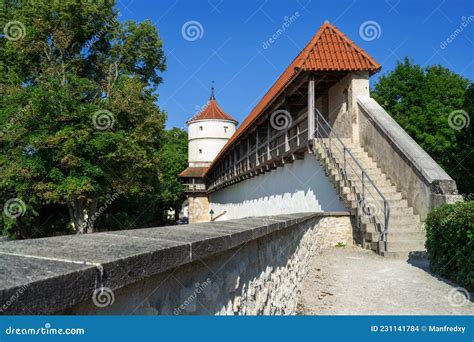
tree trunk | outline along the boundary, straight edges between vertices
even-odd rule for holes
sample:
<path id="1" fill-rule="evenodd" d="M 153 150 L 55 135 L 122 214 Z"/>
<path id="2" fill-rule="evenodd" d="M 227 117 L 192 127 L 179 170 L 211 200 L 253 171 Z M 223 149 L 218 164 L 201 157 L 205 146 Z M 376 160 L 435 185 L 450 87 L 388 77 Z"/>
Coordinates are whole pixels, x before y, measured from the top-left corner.
<path id="1" fill-rule="evenodd" d="M 95 231 L 94 227 L 95 223 L 98 204 L 98 199 L 93 199 L 87 202 L 85 199 L 81 198 L 68 203 L 67 203 L 69 214 L 75 230 L 77 234 L 91 233 Z M 90 204 L 86 203 L 90 201 Z"/>
<path id="2" fill-rule="evenodd" d="M 15 220 L 15 235 L 20 239 L 26 239 L 30 238 L 30 236 L 27 232 L 21 220 L 21 217 L 17 217 Z"/>
<path id="3" fill-rule="evenodd" d="M 97 209 L 98 200 L 97 199 L 93 199 L 91 204 L 90 206 L 88 218 L 87 223 L 88 223 L 87 232 L 90 233 L 94 232 L 94 226 L 96 217 L 95 216 Z"/>
<path id="4" fill-rule="evenodd" d="M 178 206 L 174 208 L 175 216 L 175 221 L 179 220 L 180 217 L 179 216 L 181 208 L 182 207 Z"/>

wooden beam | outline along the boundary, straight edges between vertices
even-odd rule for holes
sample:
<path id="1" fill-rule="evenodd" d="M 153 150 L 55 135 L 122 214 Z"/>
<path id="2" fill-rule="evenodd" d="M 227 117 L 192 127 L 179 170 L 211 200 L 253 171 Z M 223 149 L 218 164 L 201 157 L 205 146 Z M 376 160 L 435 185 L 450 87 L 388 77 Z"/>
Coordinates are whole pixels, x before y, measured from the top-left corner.
<path id="1" fill-rule="evenodd" d="M 308 83 L 308 141 L 312 140 L 313 136 L 314 136 L 315 122 L 315 79 L 314 75 L 311 75 L 309 80 Z"/>

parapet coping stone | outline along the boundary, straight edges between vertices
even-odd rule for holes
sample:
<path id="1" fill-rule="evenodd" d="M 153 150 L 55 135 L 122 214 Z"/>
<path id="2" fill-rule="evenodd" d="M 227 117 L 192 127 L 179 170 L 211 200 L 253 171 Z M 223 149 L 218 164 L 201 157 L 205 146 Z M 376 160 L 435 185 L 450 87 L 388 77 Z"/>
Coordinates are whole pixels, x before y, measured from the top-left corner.
<path id="1" fill-rule="evenodd" d="M 373 99 L 369 97 L 357 97 L 358 103 L 362 108 L 370 121 L 372 121 L 379 132 L 388 139 L 387 142 L 389 142 L 401 156 L 405 160 L 412 166 L 417 173 L 421 175 L 425 183 L 432 184 L 435 182 L 445 182 L 454 183 L 454 181 L 430 155 L 420 147 L 396 121 Z"/>
<path id="2" fill-rule="evenodd" d="M 182 225 L 114 231 L 79 235 L 69 235 L 35 239 L 0 242 L 0 314 L 50 314 L 63 311 L 83 301 L 91 299 L 93 292 L 105 287 L 114 290 L 148 277 L 164 272 L 171 269 L 227 250 L 272 233 L 318 217 L 350 216 L 350 212 L 320 212 L 318 213 L 301 213 L 271 216 L 249 217 L 238 219 Z"/>

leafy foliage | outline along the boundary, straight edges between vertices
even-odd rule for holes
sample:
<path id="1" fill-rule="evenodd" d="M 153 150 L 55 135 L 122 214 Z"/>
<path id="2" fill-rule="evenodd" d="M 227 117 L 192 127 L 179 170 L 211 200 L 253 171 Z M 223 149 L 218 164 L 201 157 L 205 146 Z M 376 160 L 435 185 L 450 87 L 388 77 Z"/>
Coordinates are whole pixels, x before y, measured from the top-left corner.
<path id="1" fill-rule="evenodd" d="M 183 194 L 178 186 L 169 187 L 162 183 L 172 177 L 169 170 L 174 170 L 174 180 L 186 155 L 170 156 L 166 149 L 177 144 L 170 143 L 165 128 L 166 114 L 157 107 L 157 89 L 166 66 L 161 37 L 152 23 L 118 22 L 119 15 L 112 1 L 40 1 L 32 2 L 5 1 L 3 10 L 7 13 L 1 18 L 14 18 L 25 25 L 25 36 L 19 40 L 0 39 L 0 88 L 1 92 L 0 113 L 1 132 L 0 137 L 0 199 L 3 203 L 12 198 L 18 198 L 25 202 L 27 210 L 21 217 L 13 218 L 2 215 L 4 230 L 20 238 L 48 235 L 68 229 L 78 232 L 90 232 L 122 217 L 129 215 L 127 228 L 150 222 L 162 222 L 162 211 Z M 143 201 L 158 203 L 151 215 L 143 215 L 144 208 Z M 175 153 L 186 153 L 182 146 Z"/>
<path id="2" fill-rule="evenodd" d="M 466 193 L 474 192 L 474 177 L 466 177 L 466 170 L 472 170 L 472 156 L 468 159 L 474 148 L 474 141 L 472 137 L 472 124 L 459 130 L 451 127 L 449 121 L 449 116 L 453 111 L 466 110 L 470 118 L 474 118 L 473 103 L 473 85 L 469 86 L 469 81 L 445 68 L 437 65 L 424 68 L 411 62 L 407 57 L 403 62 L 399 62 L 393 71 L 381 77 L 375 86 L 372 95 L 415 140 L 457 181 L 460 191 Z"/>
<path id="3" fill-rule="evenodd" d="M 452 204 L 446 204 L 434 210 L 429 214 L 426 222 L 427 238 L 426 245 L 430 260 L 430 266 L 433 271 L 456 282 L 470 291 L 474 291 L 474 269 L 471 264 L 474 259 L 474 201 L 469 201 Z"/>

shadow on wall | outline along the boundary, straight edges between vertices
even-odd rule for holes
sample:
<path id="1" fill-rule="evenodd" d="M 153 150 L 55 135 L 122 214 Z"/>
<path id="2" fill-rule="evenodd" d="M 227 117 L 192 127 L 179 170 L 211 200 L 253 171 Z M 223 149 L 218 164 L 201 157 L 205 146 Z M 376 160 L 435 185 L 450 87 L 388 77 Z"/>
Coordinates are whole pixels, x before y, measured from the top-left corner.
<path id="1" fill-rule="evenodd" d="M 347 211 L 321 165 L 312 154 L 306 154 L 304 160 L 298 160 L 293 163 L 256 177 L 241 182 L 222 189 L 211 194 L 209 199 L 210 207 L 217 213 L 227 211 L 226 219 L 233 219 L 251 216 L 273 215 L 290 213 L 311 212 Z"/>

